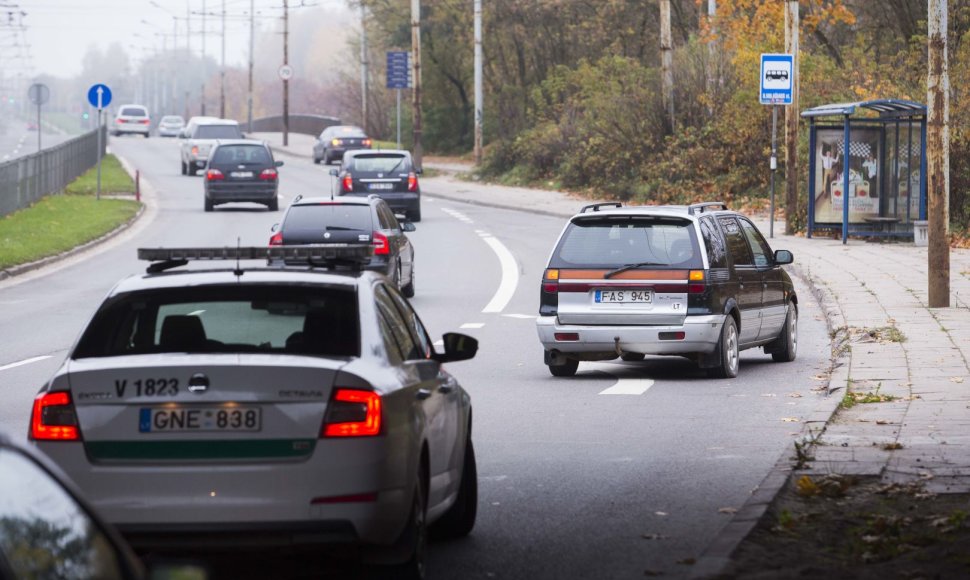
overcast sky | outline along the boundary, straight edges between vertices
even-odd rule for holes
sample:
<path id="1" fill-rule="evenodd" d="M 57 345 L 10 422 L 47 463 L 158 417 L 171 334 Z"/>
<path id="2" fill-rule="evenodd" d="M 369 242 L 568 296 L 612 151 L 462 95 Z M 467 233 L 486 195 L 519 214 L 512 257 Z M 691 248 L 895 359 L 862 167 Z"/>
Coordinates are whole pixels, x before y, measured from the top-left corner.
<path id="1" fill-rule="evenodd" d="M 185 46 L 186 12 L 188 7 L 191 32 L 189 42 L 192 50 L 198 54 L 201 50 L 201 14 L 205 5 L 206 19 L 206 54 L 218 60 L 221 56 L 221 13 L 223 0 L 5 0 L 4 5 L 17 5 L 27 14 L 23 19 L 35 74 L 49 74 L 62 77 L 72 77 L 80 73 L 83 56 L 91 44 L 104 48 L 115 42 L 120 43 L 135 61 L 166 45 L 172 47 L 174 20 L 179 48 Z M 249 14 L 250 0 L 224 0 L 226 14 L 226 65 L 241 65 L 249 59 Z M 277 24 L 282 13 L 282 0 L 253 0 L 255 4 L 257 35 L 260 27 L 268 29 Z M 291 19 L 299 17 L 301 4 L 343 12 L 347 11 L 345 0 L 289 0 Z"/>

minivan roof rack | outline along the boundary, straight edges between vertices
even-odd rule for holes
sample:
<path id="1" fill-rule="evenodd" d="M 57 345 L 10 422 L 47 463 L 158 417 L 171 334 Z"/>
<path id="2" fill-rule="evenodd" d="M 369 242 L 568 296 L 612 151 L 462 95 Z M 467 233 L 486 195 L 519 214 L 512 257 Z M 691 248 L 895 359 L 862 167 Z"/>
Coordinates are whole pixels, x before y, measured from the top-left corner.
<path id="1" fill-rule="evenodd" d="M 605 202 L 583 206 L 579 213 L 585 213 L 588 211 L 596 212 L 600 210 L 601 207 L 615 207 L 617 208 L 622 207 L 622 202 Z"/>
<path id="2" fill-rule="evenodd" d="M 688 206 L 688 214 L 693 215 L 699 213 L 703 213 L 707 211 L 728 210 L 728 205 L 724 202 L 704 202 L 702 203 L 696 203 Z"/>
<path id="3" fill-rule="evenodd" d="M 141 248 L 137 250 L 138 259 L 152 262 L 145 271 L 150 274 L 163 272 L 170 269 L 186 265 L 191 261 L 244 260 L 292 260 L 305 261 L 311 267 L 332 268 L 338 266 L 348 266 L 360 268 L 367 264 L 373 255 L 373 245 L 369 243 L 341 244 L 250 247 L 204 247 L 182 248 Z"/>

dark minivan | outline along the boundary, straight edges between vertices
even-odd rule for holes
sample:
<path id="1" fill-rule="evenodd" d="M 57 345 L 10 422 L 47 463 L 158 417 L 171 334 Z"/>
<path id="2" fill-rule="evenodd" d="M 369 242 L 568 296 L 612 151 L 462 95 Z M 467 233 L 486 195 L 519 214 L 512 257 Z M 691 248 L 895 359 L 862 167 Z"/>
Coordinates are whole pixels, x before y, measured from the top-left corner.
<path id="1" fill-rule="evenodd" d="M 205 178 L 205 212 L 212 211 L 215 205 L 233 202 L 253 202 L 263 204 L 271 211 L 278 211 L 278 187 L 279 181 L 277 168 L 283 165 L 283 161 L 274 161 L 270 148 L 263 142 L 248 140 L 227 140 L 218 142 L 209 158 Z"/>
<path id="2" fill-rule="evenodd" d="M 412 223 L 399 221 L 385 202 L 376 196 L 357 198 L 305 198 L 298 196 L 287 210 L 281 223 L 273 226 L 269 245 L 316 245 L 370 242 L 374 245 L 374 253 L 366 269 L 381 272 L 394 282 L 407 298 L 414 297 L 414 248 L 404 232 L 412 232 L 416 230 Z M 302 265 L 306 264 L 287 261 L 285 265 Z"/>
<path id="3" fill-rule="evenodd" d="M 338 175 L 341 195 L 376 195 L 384 199 L 395 213 L 405 215 L 410 222 L 421 222 L 420 188 L 418 177 L 422 170 L 415 168 L 410 152 L 403 150 L 382 150 L 380 151 L 363 151 L 349 152 L 344 156 L 342 168 Z"/>

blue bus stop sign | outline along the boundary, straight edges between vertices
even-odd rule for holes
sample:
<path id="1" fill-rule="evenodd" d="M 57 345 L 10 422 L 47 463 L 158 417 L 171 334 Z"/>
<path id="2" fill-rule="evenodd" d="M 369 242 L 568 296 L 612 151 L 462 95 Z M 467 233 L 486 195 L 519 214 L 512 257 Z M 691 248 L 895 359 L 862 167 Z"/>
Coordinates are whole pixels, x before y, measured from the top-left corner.
<path id="1" fill-rule="evenodd" d="M 112 93 L 108 86 L 101 84 L 95 84 L 90 87 L 87 97 L 90 105 L 98 109 L 102 109 L 106 107 L 110 104 L 112 97 Z"/>
<path id="2" fill-rule="evenodd" d="M 761 54 L 761 64 L 760 103 L 770 105 L 792 105 L 792 89 L 794 73 L 793 66 L 793 56 L 789 54 Z"/>

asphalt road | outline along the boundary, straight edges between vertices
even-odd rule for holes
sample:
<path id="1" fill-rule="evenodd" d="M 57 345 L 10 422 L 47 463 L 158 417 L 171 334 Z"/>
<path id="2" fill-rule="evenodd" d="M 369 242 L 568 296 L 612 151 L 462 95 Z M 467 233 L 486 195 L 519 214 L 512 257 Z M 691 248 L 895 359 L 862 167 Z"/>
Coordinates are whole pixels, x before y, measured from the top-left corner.
<path id="1" fill-rule="evenodd" d="M 15 118 L 9 120 L 0 130 L 0 163 L 10 161 L 19 157 L 37 152 L 37 131 L 27 129 L 26 122 Z M 54 133 L 44 129 L 41 135 L 41 148 L 51 147 L 69 139 L 74 136 L 61 133 Z"/>
<path id="2" fill-rule="evenodd" d="M 801 431 L 797 420 L 808 416 L 819 402 L 813 377 L 827 367 L 828 339 L 820 311 L 806 288 L 798 287 L 801 300 L 799 358 L 791 364 L 776 364 L 759 350 L 742 353 L 739 379 L 711 380 L 682 358 L 654 358 L 641 363 L 581 363 L 576 378 L 558 379 L 548 374 L 534 328 L 541 272 L 562 224 L 562 219 L 447 201 L 426 186 L 422 221 L 411 236 L 416 249 L 416 296 L 412 301 L 433 335 L 459 329 L 480 339 L 480 351 L 475 360 L 449 365 L 473 398 L 480 487 L 479 520 L 471 537 L 460 541 L 431 544 L 429 579 L 556 578 L 636 578 L 651 570 L 676 579 L 689 573 L 689 559 L 697 558 L 730 518 L 723 508 L 739 508 Z M 26 433 L 32 397 L 57 367 L 104 293 L 121 277 L 144 270 L 135 257 L 136 246 L 267 244 L 271 227 L 282 215 L 251 205 L 220 206 L 212 214 L 203 213 L 202 178 L 181 176 L 175 140 L 111 139 L 112 150 L 139 168 L 153 190 L 154 208 L 133 231 L 90 254 L 0 284 L 0 427 L 18 436 Z M 327 195 L 331 180 L 326 167 L 281 155 L 281 208 L 296 195 Z M 639 394 L 603 394 L 618 383 Z M 313 578 L 290 558 L 287 568 Z"/>

